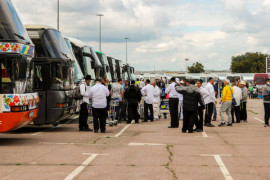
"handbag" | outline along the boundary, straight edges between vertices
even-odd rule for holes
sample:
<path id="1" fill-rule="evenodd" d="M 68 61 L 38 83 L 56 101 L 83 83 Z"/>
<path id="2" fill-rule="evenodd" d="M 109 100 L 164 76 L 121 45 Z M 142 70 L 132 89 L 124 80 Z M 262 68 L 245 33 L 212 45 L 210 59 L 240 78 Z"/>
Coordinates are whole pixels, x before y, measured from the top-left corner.
<path id="1" fill-rule="evenodd" d="M 236 100 L 234 97 L 234 96 L 230 87 L 228 88 L 230 89 L 233 99 L 232 97 L 232 102 L 233 106 L 236 106 L 237 105 Z"/>

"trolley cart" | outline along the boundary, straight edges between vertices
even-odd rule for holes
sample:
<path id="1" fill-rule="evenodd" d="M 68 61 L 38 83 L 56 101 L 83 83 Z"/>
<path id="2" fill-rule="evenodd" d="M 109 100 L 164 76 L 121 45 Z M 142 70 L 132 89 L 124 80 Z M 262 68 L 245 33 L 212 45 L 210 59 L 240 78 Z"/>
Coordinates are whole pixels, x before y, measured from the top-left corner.
<path id="1" fill-rule="evenodd" d="M 116 107 L 120 106 L 119 105 L 119 101 L 120 103 L 121 99 L 112 99 L 110 103 L 109 116 L 109 118 L 112 120 L 110 121 L 109 122 L 110 127 L 112 125 L 110 124 L 117 125 L 118 125 L 118 120 L 115 119 L 116 115 L 116 110 L 115 112 Z"/>
<path id="2" fill-rule="evenodd" d="M 169 99 L 162 99 L 160 105 L 160 114 L 163 114 L 165 120 L 166 118 L 167 120 L 167 116 L 170 112 L 169 111 Z"/>

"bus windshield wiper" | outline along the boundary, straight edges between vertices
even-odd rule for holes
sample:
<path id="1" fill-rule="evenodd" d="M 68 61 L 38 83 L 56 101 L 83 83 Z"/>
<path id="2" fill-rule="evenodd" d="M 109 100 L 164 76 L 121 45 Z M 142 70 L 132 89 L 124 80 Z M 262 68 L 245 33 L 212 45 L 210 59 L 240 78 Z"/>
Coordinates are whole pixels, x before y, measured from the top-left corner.
<path id="1" fill-rule="evenodd" d="M 62 52 L 60 52 L 62 55 L 69 59 L 68 55 Z"/>
<path id="2" fill-rule="evenodd" d="M 31 43 L 27 41 L 26 40 L 23 36 L 19 35 L 20 34 L 12 33 L 22 40 L 26 41 L 26 42 L 27 44 L 31 44 Z"/>

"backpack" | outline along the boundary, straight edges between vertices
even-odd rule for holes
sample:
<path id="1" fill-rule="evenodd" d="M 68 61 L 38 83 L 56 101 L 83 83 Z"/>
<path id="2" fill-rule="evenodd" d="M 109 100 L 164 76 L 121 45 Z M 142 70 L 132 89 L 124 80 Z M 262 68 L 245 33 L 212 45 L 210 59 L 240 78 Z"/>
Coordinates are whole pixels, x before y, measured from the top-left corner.
<path id="1" fill-rule="evenodd" d="M 84 83 L 82 83 L 77 86 L 75 88 L 72 93 L 72 98 L 76 100 L 76 101 L 79 100 L 83 99 L 83 95 L 82 97 L 80 90 L 80 85 Z"/>

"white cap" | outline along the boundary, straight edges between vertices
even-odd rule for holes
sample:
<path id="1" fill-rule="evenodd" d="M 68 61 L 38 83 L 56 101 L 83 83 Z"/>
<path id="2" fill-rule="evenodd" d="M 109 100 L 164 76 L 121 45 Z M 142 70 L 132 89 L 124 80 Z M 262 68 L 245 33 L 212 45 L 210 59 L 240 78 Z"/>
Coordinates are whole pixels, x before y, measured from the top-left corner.
<path id="1" fill-rule="evenodd" d="M 180 82 L 179 78 L 176 78 L 176 82 L 179 83 L 180 83 Z"/>
<path id="2" fill-rule="evenodd" d="M 230 83 L 230 80 L 229 79 L 225 79 L 226 82 L 229 83 Z"/>
<path id="3" fill-rule="evenodd" d="M 180 84 L 184 84 L 184 80 L 183 82 L 181 79 Z"/>

